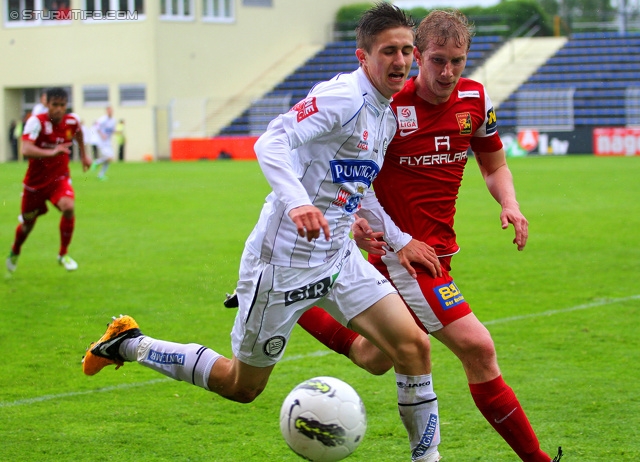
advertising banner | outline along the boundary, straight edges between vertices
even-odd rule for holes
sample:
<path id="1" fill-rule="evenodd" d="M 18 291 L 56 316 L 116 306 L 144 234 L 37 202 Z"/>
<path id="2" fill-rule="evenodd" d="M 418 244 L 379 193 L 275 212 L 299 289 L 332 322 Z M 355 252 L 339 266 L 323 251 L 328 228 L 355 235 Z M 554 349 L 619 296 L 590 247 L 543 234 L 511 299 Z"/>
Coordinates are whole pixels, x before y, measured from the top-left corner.
<path id="1" fill-rule="evenodd" d="M 635 156 L 640 155 L 640 127 L 636 128 L 601 127 L 593 129 L 593 138 L 594 154 L 600 156 Z"/>
<path id="2" fill-rule="evenodd" d="M 514 157 L 533 155 L 553 155 L 584 154 L 592 154 L 593 152 L 591 127 L 576 127 L 574 131 L 560 132 L 551 132 L 534 129 L 519 129 L 515 133 L 508 130 L 500 133 L 507 156 Z"/>

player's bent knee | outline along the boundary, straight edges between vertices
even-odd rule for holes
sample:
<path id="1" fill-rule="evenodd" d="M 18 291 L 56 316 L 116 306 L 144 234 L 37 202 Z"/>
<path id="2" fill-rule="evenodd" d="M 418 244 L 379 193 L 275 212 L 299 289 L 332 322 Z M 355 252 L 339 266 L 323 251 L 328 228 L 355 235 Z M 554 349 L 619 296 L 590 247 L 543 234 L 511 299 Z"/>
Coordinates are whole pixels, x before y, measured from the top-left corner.
<path id="1" fill-rule="evenodd" d="M 487 358 L 496 356 L 495 346 L 493 341 L 490 335 L 479 337 L 470 342 L 467 346 L 466 351 L 473 356 L 483 357 Z"/>
<path id="2" fill-rule="evenodd" d="M 428 338 L 427 339 L 426 335 L 422 338 L 417 338 L 413 341 L 408 341 L 400 343 L 393 352 L 393 362 L 396 366 L 409 366 L 418 363 L 430 363 L 429 359 L 430 355 L 430 346 Z"/>
<path id="3" fill-rule="evenodd" d="M 382 360 L 377 358 L 375 360 L 368 363 L 365 370 L 371 374 L 378 376 L 383 375 L 390 370 L 393 366 L 393 362 L 387 357 L 383 356 Z"/>
<path id="4" fill-rule="evenodd" d="M 23 233 L 28 235 L 33 229 L 35 225 L 35 221 L 27 223 L 28 222 L 26 222 L 21 225 L 22 231 Z"/>
<path id="5" fill-rule="evenodd" d="M 384 374 L 393 367 L 393 362 L 387 355 L 365 338 L 360 336 L 352 345 L 349 354 L 350 359 L 357 365 L 368 372 L 373 375 L 382 375 Z"/>

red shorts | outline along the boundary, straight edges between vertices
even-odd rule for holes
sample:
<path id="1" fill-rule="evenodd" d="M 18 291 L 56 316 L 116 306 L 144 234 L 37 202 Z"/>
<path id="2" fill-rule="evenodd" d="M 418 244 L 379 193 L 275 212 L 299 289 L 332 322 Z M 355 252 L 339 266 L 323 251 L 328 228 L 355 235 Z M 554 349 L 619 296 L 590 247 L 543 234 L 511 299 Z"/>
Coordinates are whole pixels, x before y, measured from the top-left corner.
<path id="1" fill-rule="evenodd" d="M 37 216 L 46 214 L 48 210 L 46 202 L 47 200 L 56 205 L 64 197 L 75 198 L 75 194 L 71 184 L 71 179 L 67 177 L 53 182 L 43 188 L 36 190 L 25 185 L 22 196 L 21 213 L 23 221 L 31 221 L 36 220 Z"/>
<path id="2" fill-rule="evenodd" d="M 465 316 L 471 312 L 469 304 L 465 301 L 464 297 L 449 274 L 451 257 L 441 257 L 442 277 L 433 278 L 425 269 L 417 269 L 417 279 L 413 279 L 406 270 L 399 262 L 395 253 L 388 251 L 386 256 L 369 255 L 369 260 L 382 274 L 388 278 L 397 289 L 419 324 L 423 326 L 427 332 L 433 332 L 441 329 L 452 322 Z"/>

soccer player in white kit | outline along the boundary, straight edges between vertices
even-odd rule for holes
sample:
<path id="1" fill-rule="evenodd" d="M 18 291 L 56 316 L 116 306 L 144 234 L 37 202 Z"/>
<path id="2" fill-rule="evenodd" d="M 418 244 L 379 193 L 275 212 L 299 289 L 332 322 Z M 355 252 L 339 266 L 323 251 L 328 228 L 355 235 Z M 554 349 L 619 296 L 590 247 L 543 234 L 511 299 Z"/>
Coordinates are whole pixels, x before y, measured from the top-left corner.
<path id="1" fill-rule="evenodd" d="M 237 291 L 240 306 L 232 332 L 233 357 L 229 359 L 200 344 L 180 344 L 154 339 L 141 333 L 136 322 L 129 316 L 116 317 L 102 337 L 90 346 L 83 361 L 83 372 L 92 376 L 108 365 L 134 361 L 178 380 L 183 380 L 235 401 L 246 403 L 253 401 L 265 387 L 275 365 L 282 357 L 292 330 L 301 314 L 314 305 L 320 305 L 337 319 L 377 345 L 392 359 L 395 368 L 399 411 L 409 437 L 412 461 L 439 461 L 438 446 L 440 438 L 436 395 L 432 388 L 429 338 L 416 324 L 392 285 L 365 260 L 349 235 L 351 225 L 364 197 L 380 169 L 388 145 L 396 130 L 397 122 L 390 105 L 392 95 L 403 87 L 411 67 L 414 41 L 413 22 L 398 8 L 385 2 L 374 6 L 363 15 L 357 27 L 357 56 L 361 67 L 353 73 L 339 75 L 314 87 L 306 98 L 272 121 L 254 146 L 260 165 L 273 190 L 266 200 L 258 222 L 247 240 L 240 267 Z M 438 263 L 435 252 L 420 263 L 435 270 Z"/>
<path id="2" fill-rule="evenodd" d="M 49 111 L 47 104 L 47 94 L 46 90 L 43 89 L 41 92 L 40 99 L 38 103 L 34 106 L 31 112 L 32 117 L 33 116 L 37 116 L 39 115 L 48 113 Z"/>
<path id="3" fill-rule="evenodd" d="M 98 175 L 98 179 L 106 179 L 106 173 L 109 167 L 110 163 L 114 158 L 114 152 L 112 144 L 112 137 L 115 131 L 116 125 L 116 121 L 113 117 L 113 111 L 111 107 L 106 107 L 106 114 L 102 116 L 96 121 L 95 127 L 96 133 L 96 145 L 98 148 L 100 155 L 98 159 L 92 163 L 91 169 L 94 170 L 100 165 L 102 166 Z"/>

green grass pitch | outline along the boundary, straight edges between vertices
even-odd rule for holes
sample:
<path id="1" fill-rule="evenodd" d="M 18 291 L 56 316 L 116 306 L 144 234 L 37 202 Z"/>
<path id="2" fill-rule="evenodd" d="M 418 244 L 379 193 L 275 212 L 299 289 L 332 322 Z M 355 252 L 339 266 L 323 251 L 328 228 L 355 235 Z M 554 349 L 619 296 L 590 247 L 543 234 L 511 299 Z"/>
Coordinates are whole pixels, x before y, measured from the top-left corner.
<path id="1" fill-rule="evenodd" d="M 10 461 L 299 461 L 280 436 L 278 419 L 281 401 L 298 382 L 317 375 L 332 375 L 347 381 L 359 392 L 368 410 L 369 429 L 362 444 L 349 461 L 409 461 L 408 442 L 397 412 L 393 373 L 371 377 L 296 328 L 283 361 L 276 367 L 266 391 L 253 403 L 241 406 L 181 382 L 175 382 L 135 364 L 106 369 L 92 378 L 82 375 L 80 361 L 86 347 L 101 335 L 112 314 L 134 315 L 144 333 L 168 340 L 203 343 L 226 355 L 230 355 L 230 331 L 236 311 L 223 308 L 224 293 L 234 288 L 241 251 L 269 189 L 256 162 L 217 161 L 186 163 L 137 163 L 112 165 L 109 181 L 102 183 L 73 164 L 77 222 L 70 253 L 79 262 L 79 270 L 69 274 L 57 264 L 59 213 L 53 208 L 39 222 L 23 248 L 15 276 L 0 280 L 0 344 L 3 357 L 0 378 L 0 459 Z M 499 208 L 487 192 L 474 161 L 470 161 L 459 199 L 456 226 L 462 251 L 453 259 L 453 276 L 468 302 L 493 333 L 504 377 L 518 395 L 545 450 L 552 454 L 562 444 L 567 462 L 640 461 L 640 158 L 599 158 L 591 156 L 511 158 L 519 202 L 530 223 L 530 240 L 523 253 L 514 249 L 512 229 L 500 230 Z M 434 382 L 440 405 L 442 441 L 440 448 L 446 462 L 511 462 L 517 459 L 473 405 L 460 364 L 449 351 L 433 341 Z M 0 164 L 0 249 L 6 256 L 13 238 L 26 164 Z"/>

